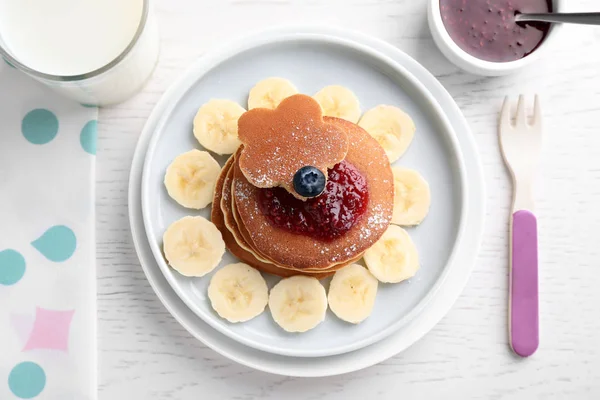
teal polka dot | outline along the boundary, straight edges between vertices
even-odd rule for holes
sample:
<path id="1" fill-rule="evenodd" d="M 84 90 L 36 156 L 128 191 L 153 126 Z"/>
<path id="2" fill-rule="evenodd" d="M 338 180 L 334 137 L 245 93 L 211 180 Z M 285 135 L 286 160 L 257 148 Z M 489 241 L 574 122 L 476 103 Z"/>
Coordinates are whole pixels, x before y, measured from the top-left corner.
<path id="1" fill-rule="evenodd" d="M 82 106 L 86 108 L 96 108 L 97 106 L 90 104 L 81 103 L 81 107 Z"/>
<path id="2" fill-rule="evenodd" d="M 46 231 L 37 239 L 31 243 L 37 250 L 49 260 L 55 262 L 61 262 L 65 261 L 71 257 L 75 251 L 76 247 L 76 237 L 73 231 L 66 226 L 58 225 L 50 228 Z"/>
<path id="3" fill-rule="evenodd" d="M 55 114 L 46 109 L 34 109 L 25 115 L 22 121 L 22 132 L 25 138 L 32 144 L 45 144 L 53 140 L 58 133 L 59 123 Z"/>
<path id="4" fill-rule="evenodd" d="M 94 155 L 96 154 L 97 130 L 97 120 L 91 120 L 85 125 L 81 131 L 80 138 L 80 142 L 83 149 L 88 153 Z"/>
<path id="5" fill-rule="evenodd" d="M 0 251 L 0 285 L 10 286 L 18 282 L 24 275 L 26 267 L 25 258 L 18 252 L 11 249 Z"/>
<path id="6" fill-rule="evenodd" d="M 10 389 L 14 395 L 21 399 L 30 399 L 39 395 L 43 390 L 46 384 L 46 375 L 43 369 L 38 364 L 31 362 L 23 362 L 13 368 L 9 375 L 8 384 Z"/>

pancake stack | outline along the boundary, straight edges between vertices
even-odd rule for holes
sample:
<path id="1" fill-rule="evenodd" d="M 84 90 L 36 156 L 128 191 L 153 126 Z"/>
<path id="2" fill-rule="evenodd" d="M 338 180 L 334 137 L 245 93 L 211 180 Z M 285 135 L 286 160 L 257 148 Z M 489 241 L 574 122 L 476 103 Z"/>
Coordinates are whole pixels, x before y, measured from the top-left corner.
<path id="1" fill-rule="evenodd" d="M 285 99 L 276 110 L 254 109 L 247 112 L 239 119 L 238 128 L 242 146 L 229 158 L 218 179 L 213 200 L 212 221 L 219 230 L 229 251 L 242 261 L 264 272 L 284 277 L 299 275 L 313 276 L 320 279 L 331 275 L 337 270 L 358 260 L 384 233 L 392 218 L 394 195 L 392 170 L 385 152 L 375 139 L 359 126 L 351 122 L 333 117 L 322 117 L 319 105 L 310 96 L 296 95 Z M 273 224 L 261 208 L 260 201 L 261 192 L 277 186 L 283 188 L 300 201 L 307 201 L 295 191 L 291 179 L 300 166 L 312 165 L 327 174 L 339 162 L 348 162 L 365 178 L 368 190 L 368 200 L 365 210 L 344 233 L 326 240 L 284 229 Z"/>

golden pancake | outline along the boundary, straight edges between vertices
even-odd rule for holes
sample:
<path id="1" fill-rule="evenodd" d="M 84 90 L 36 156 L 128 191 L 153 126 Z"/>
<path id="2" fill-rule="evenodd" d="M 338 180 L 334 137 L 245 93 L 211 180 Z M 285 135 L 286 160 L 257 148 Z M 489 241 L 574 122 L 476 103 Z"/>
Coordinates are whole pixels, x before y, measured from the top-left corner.
<path id="1" fill-rule="evenodd" d="M 302 270 L 286 265 L 281 265 L 277 264 L 265 257 L 248 243 L 246 239 L 248 236 L 243 226 L 237 225 L 239 218 L 235 218 L 235 202 L 230 202 L 229 205 L 225 204 L 224 199 L 231 198 L 230 191 L 224 186 L 221 202 L 221 210 L 224 215 L 225 225 L 229 232 L 235 239 L 239 247 L 251 254 L 254 258 L 263 263 L 272 264 L 279 268 L 294 271 L 294 274 L 298 274 L 314 276 L 319 275 L 318 278 L 325 277 L 332 274 L 338 269 L 348 264 L 347 263 L 339 264 L 335 264 L 328 268 L 315 269 L 309 268 Z M 351 261 L 352 263 L 357 261 L 363 256 L 362 255 Z M 226 176 L 225 184 L 229 178 Z"/>
<path id="2" fill-rule="evenodd" d="M 231 185 L 233 173 L 233 166 L 231 166 L 228 171 L 223 181 L 223 186 L 220 204 L 222 213 L 224 217 L 225 226 L 233 236 L 240 247 L 244 250 L 251 253 L 257 260 L 267 264 L 272 263 L 258 254 L 255 254 L 252 248 L 248 244 L 239 230 L 237 222 L 234 218 L 233 211 L 231 205 Z"/>
<path id="3" fill-rule="evenodd" d="M 240 219 L 237 213 L 234 199 L 231 195 L 232 183 L 229 184 L 233 170 L 236 166 L 235 160 L 234 163 L 230 168 L 225 179 L 221 201 L 221 208 L 225 216 L 225 225 L 233 235 L 238 243 L 238 245 L 251 254 L 258 260 L 264 263 L 273 264 L 280 268 L 296 271 L 304 275 L 314 273 L 333 273 L 337 270 L 351 263 L 356 262 L 362 258 L 362 253 L 352 260 L 340 263 L 336 263 L 326 268 L 310 268 L 300 269 L 287 265 L 278 264 L 266 257 L 255 248 L 252 245 L 249 238 L 250 237 L 243 225 L 240 225 Z M 232 156 L 236 161 L 239 156 L 240 152 L 239 150 Z M 226 200 L 231 199 L 231 201 Z"/>
<path id="4" fill-rule="evenodd" d="M 368 187 L 369 198 L 366 211 L 346 233 L 329 241 L 320 240 L 306 235 L 293 233 L 272 225 L 260 209 L 258 201 L 258 188 L 249 182 L 239 167 L 237 159 L 231 169 L 233 173 L 232 192 L 238 218 L 237 226 L 248 246 L 266 259 L 277 265 L 288 266 L 303 271 L 326 270 L 335 265 L 343 265 L 358 257 L 378 240 L 389 225 L 393 209 L 393 176 L 389 161 L 383 149 L 369 134 L 357 125 L 341 119 L 325 117 L 325 121 L 344 130 L 348 136 L 350 145 L 345 160 L 356 168 L 365 177 Z"/>
<path id="5" fill-rule="evenodd" d="M 213 206 L 211 214 L 211 220 L 221 233 L 228 249 L 235 257 L 261 271 L 283 277 L 293 276 L 299 274 L 296 271 L 279 268 L 273 264 L 261 262 L 257 259 L 249 252 L 240 247 L 231 232 L 225 226 L 224 216 L 220 207 L 223 188 L 227 172 L 233 164 L 234 157 L 230 157 L 224 167 L 217 182 L 213 202 Z M 321 279 L 331 275 L 333 273 L 314 273 L 309 275 Z"/>

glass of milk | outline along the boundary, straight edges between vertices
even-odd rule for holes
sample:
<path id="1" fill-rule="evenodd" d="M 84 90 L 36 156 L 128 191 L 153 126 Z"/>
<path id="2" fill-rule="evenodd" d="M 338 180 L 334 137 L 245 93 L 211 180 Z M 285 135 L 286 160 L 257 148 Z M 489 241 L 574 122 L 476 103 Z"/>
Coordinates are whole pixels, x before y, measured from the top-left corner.
<path id="1" fill-rule="evenodd" d="M 118 103 L 127 99 L 137 92 L 149 78 L 158 60 L 159 48 L 158 28 L 148 0 L 0 0 L 0 54 L 10 64 L 65 95 L 83 104 L 100 106 Z"/>

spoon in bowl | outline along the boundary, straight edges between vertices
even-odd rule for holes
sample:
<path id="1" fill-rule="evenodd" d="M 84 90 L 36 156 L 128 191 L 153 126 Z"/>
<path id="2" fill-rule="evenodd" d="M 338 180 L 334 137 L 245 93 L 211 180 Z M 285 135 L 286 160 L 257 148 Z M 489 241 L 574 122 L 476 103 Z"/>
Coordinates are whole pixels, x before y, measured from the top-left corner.
<path id="1" fill-rule="evenodd" d="M 567 23 L 591 25 L 600 25 L 600 12 L 591 12 L 589 13 L 534 13 L 529 14 L 523 13 L 516 13 L 515 18 L 516 22 L 537 22 L 560 23 Z"/>

